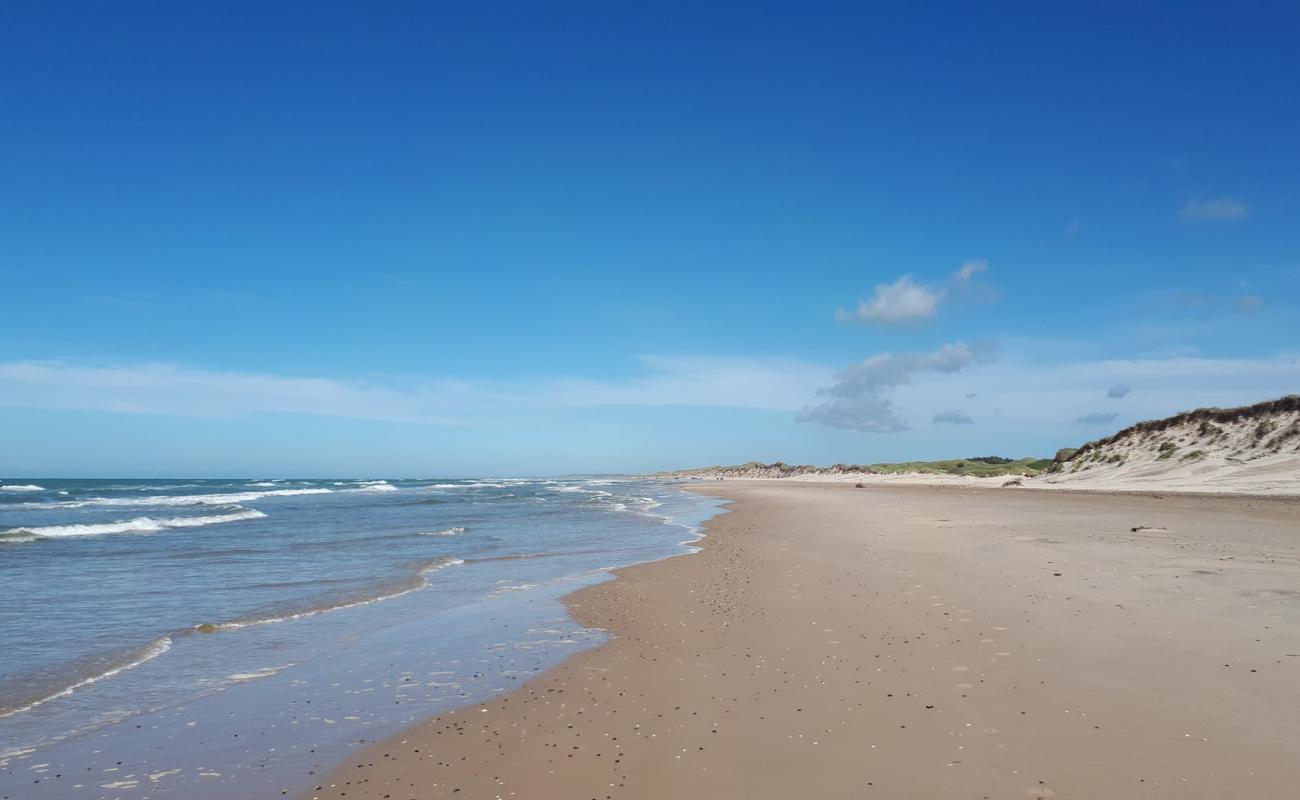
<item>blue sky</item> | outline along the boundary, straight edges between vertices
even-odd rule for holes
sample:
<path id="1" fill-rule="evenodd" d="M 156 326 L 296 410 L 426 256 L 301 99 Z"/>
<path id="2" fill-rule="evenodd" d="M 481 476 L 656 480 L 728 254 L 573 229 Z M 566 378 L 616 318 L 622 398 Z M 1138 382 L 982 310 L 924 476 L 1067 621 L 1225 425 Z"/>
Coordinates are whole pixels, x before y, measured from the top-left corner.
<path id="1" fill-rule="evenodd" d="M 1200 405 L 1246 403 L 1300 390 L 1300 106 L 1292 47 L 1300 27 L 1295 4 L 1220 6 L 1038 2 L 981 11 L 971 5 L 738 3 L 218 4 L 11 2 L 0 18 L 0 475 L 440 475 L 642 470 L 756 459 L 827 463 L 995 454 L 1048 454 L 1135 421 Z"/>

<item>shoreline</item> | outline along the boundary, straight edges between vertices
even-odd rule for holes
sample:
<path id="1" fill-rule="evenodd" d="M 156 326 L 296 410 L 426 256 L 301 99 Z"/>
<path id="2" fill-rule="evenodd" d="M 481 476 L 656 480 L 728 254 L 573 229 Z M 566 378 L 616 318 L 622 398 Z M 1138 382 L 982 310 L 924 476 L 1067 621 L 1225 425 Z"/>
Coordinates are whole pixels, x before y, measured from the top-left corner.
<path id="1" fill-rule="evenodd" d="M 533 684 L 545 681 L 555 673 L 586 657 L 596 654 L 615 643 L 618 635 L 609 628 L 610 620 L 601 616 L 600 604 L 603 599 L 602 594 L 638 570 L 697 556 L 708 547 L 714 524 L 731 513 L 736 501 L 714 492 L 698 492 L 696 486 L 678 486 L 674 482 L 662 481 L 666 485 L 716 498 L 720 501 L 713 515 L 700 524 L 693 538 L 679 543 L 688 550 L 651 560 L 605 570 L 606 577 L 601 581 L 580 587 L 561 597 L 560 601 L 571 619 L 580 627 L 607 636 L 606 641 L 574 652 L 520 686 L 503 695 L 466 704 L 418 722 L 404 730 L 376 741 L 371 741 L 347 756 L 346 762 L 373 756 L 374 752 L 391 750 L 393 744 L 406 745 L 411 739 L 412 733 L 462 713 L 508 702 L 517 695 L 521 697 L 531 693 Z M 350 778 L 331 781 L 349 768 L 347 762 L 325 769 L 327 776 L 315 789 L 300 790 L 295 796 L 299 800 L 314 800 L 331 796 L 329 789 L 339 789 L 339 797 L 356 796 L 357 787 Z M 460 795 L 460 788 L 453 788 L 448 796 Z M 381 794 L 386 797 L 392 793 L 386 790 Z M 360 795 L 367 797 L 382 795 Z"/>
<path id="2" fill-rule="evenodd" d="M 608 643 L 572 656 L 510 694 L 435 717 L 356 753 L 303 798 L 426 797 L 787 797 L 802 793 L 874 792 L 881 796 L 1227 796 L 1288 797 L 1300 774 L 1293 757 L 1300 726 L 1284 712 L 1300 703 L 1295 673 L 1300 664 L 1300 594 L 1281 591 L 1300 575 L 1300 550 L 1286 533 L 1297 504 L 1288 498 L 1116 493 L 1098 506 L 1096 492 L 967 492 L 965 487 L 872 486 L 865 490 L 828 482 L 732 481 L 681 487 L 733 501 L 706 524 L 698 553 L 615 570 L 615 578 L 563 598 L 578 623 L 610 632 Z"/>
<path id="3" fill-rule="evenodd" d="M 379 576 L 379 580 L 312 597 L 314 604 L 271 608 L 265 613 L 214 613 L 202 602 L 172 607 L 160 627 L 175 639 L 164 658 L 123 660 L 123 668 L 90 662 L 93 690 L 60 672 L 37 673 L 57 690 L 31 693 L 36 699 L 59 698 L 0 719 L 0 796 L 116 800 L 179 793 L 194 799 L 291 795 L 358 749 L 359 744 L 400 732 L 432 715 L 506 693 L 578 650 L 594 647 L 605 635 L 576 623 L 561 599 L 583 585 L 609 579 L 609 569 L 691 551 L 702 521 L 716 512 L 714 499 L 643 482 L 575 479 L 566 481 L 511 481 L 514 487 L 443 484 L 432 493 L 443 497 L 431 511 L 422 499 L 427 480 L 406 493 L 357 503 L 363 512 L 322 530 L 307 516 L 320 508 L 315 498 L 277 514 L 273 553 L 286 555 L 278 561 L 257 556 L 271 567 L 310 564 L 321 541 L 332 563 L 350 566 L 287 586 L 334 586 L 341 575 Z M 211 585 L 242 587 L 266 572 L 250 573 L 239 562 L 254 531 L 232 528 L 221 537 L 180 533 L 154 539 L 102 536 L 9 551 L 52 569 L 76 569 L 67 552 L 88 562 L 123 551 L 150 569 L 163 557 L 188 566 L 190 553 L 219 553 L 197 574 Z M 415 587 L 403 580 L 431 560 L 464 562 Z M 417 533 L 434 529 L 465 536 L 448 538 Z M 272 619 L 275 624 L 228 624 Z"/>

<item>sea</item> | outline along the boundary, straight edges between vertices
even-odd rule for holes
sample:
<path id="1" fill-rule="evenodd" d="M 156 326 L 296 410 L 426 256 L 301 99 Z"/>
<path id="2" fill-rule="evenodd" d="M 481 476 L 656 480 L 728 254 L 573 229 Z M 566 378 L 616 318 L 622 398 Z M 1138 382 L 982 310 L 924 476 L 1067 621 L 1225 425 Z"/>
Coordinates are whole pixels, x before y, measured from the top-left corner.
<path id="1" fill-rule="evenodd" d="M 579 626 L 560 600 L 575 589 L 609 579 L 611 569 L 689 552 L 722 502 L 652 480 L 613 476 L 579 476 L 547 479 L 0 480 L 0 798 L 222 798 L 294 795 L 355 749 L 420 721 L 509 691 L 570 655 L 606 640 L 606 632 Z"/>

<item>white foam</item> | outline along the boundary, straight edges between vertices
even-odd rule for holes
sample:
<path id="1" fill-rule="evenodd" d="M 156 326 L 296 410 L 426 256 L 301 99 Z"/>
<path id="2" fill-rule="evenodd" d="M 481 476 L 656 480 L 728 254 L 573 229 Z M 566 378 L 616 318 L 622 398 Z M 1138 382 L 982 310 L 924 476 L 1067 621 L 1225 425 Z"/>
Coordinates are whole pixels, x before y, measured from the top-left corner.
<path id="1" fill-rule="evenodd" d="M 426 536 L 453 536 L 463 532 L 467 529 L 462 526 L 456 526 L 442 530 L 430 532 L 418 532 L 417 535 Z"/>
<path id="2" fill-rule="evenodd" d="M 562 493 L 575 493 L 588 494 L 598 498 L 603 497 L 612 497 L 613 493 L 605 490 L 589 488 L 585 486 L 567 485 L 553 485 L 546 487 L 551 490 Z"/>
<path id="3" fill-rule="evenodd" d="M 77 524 L 20 528 L 10 529 L 0 533 L 11 541 L 23 541 L 24 537 L 55 538 L 135 532 L 155 532 L 168 529 L 195 527 L 267 517 L 266 513 L 253 509 L 242 509 L 236 512 L 218 515 L 156 519 L 148 517 L 140 517 L 130 520 L 107 523 Z"/>
<path id="4" fill-rule="evenodd" d="M 367 492 L 379 492 L 398 491 L 397 487 L 393 486 L 385 481 L 370 481 L 362 483 L 364 484 L 354 491 Z"/>
<path id="5" fill-rule="evenodd" d="M 165 496 L 167 495 L 127 498 L 90 498 L 83 500 L 62 501 L 30 504 L 30 507 L 51 508 L 75 508 L 93 506 L 176 506 L 199 505 L 232 505 L 250 502 L 264 498 L 332 493 L 333 490 L 322 488 L 303 488 L 218 494 L 179 495 Z"/>
<path id="6" fill-rule="evenodd" d="M 534 482 L 521 479 L 502 479 L 493 481 L 477 480 L 468 480 L 454 483 L 446 482 L 434 483 L 421 487 L 427 489 L 485 488 L 509 488 Z"/>
<path id="7" fill-rule="evenodd" d="M 244 673 L 237 673 L 227 676 L 227 680 L 234 682 L 245 682 L 274 676 L 276 674 L 292 665 L 286 664 L 281 666 L 267 667 Z"/>
<path id="8" fill-rule="evenodd" d="M 502 584 L 500 581 L 498 585 L 490 594 L 494 596 L 512 592 L 522 592 L 531 590 L 537 588 L 538 584 L 522 583 L 524 584 Z"/>
<path id="9" fill-rule="evenodd" d="M 0 484 L 0 491 L 17 492 L 28 492 L 45 491 L 44 487 L 32 484 Z"/>

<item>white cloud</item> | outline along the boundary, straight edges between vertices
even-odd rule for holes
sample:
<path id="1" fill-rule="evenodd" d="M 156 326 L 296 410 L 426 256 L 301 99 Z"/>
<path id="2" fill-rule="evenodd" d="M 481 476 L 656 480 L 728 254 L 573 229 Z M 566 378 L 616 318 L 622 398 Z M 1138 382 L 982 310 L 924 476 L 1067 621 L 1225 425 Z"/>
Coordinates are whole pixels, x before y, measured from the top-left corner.
<path id="1" fill-rule="evenodd" d="M 1228 196 L 1213 198 L 1194 197 L 1186 202 L 1179 212 L 1180 219 L 1187 222 L 1214 221 L 1233 221 L 1246 218 L 1250 212 L 1250 207 L 1237 197 Z"/>
<path id="2" fill-rule="evenodd" d="M 882 354 L 873 356 L 836 374 L 834 384 L 818 390 L 818 395 L 826 399 L 818 405 L 803 409 L 796 418 L 801 422 L 815 422 L 833 427 L 876 433 L 889 433 L 907 430 L 909 426 L 896 409 L 889 394 L 892 389 L 910 382 L 914 374 L 922 372 L 953 373 L 965 368 L 975 360 L 975 356 L 965 343 L 946 344 L 934 353 Z"/>
<path id="3" fill-rule="evenodd" d="M 1128 384 L 1118 383 L 1111 386 L 1107 393 L 1107 398 L 1112 399 L 1118 399 L 1123 398 L 1131 392 L 1131 388 Z"/>
<path id="4" fill-rule="evenodd" d="M 976 276 L 987 271 L 989 265 L 982 258 L 965 262 L 942 286 L 917 284 L 908 273 L 891 282 L 877 285 L 870 300 L 860 300 L 855 310 L 836 309 L 836 319 L 840 321 L 895 326 L 913 323 L 934 317 L 943 303 L 954 297 L 970 300 L 992 300 L 993 292 L 976 281 Z"/>
<path id="5" fill-rule="evenodd" d="M 933 317 L 937 312 L 941 299 L 939 294 L 932 290 L 914 283 L 910 275 L 904 275 L 891 283 L 876 285 L 873 297 L 869 300 L 859 301 L 857 309 L 851 312 L 839 308 L 836 313 L 837 320 L 890 325 L 896 325 Z"/>

